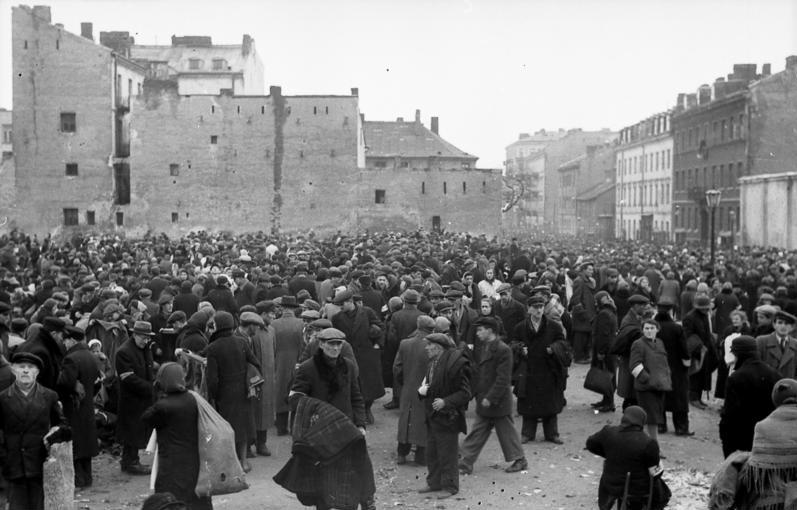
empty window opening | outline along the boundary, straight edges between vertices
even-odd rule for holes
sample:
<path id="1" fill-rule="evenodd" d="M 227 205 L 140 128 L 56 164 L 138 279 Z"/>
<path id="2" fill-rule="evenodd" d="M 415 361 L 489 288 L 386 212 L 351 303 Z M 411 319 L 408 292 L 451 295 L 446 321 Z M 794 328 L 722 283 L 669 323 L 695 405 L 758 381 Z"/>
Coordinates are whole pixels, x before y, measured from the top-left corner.
<path id="1" fill-rule="evenodd" d="M 115 203 L 121 205 L 125 205 L 130 203 L 130 169 L 129 164 L 123 163 L 116 163 L 114 166 Z"/>
<path id="2" fill-rule="evenodd" d="M 211 113 L 214 114 L 215 112 L 215 105 L 211 105 Z"/>
<path id="3" fill-rule="evenodd" d="M 314 105 L 313 110 L 314 115 L 317 114 L 317 106 L 316 108 Z"/>
<path id="4" fill-rule="evenodd" d="M 170 176 L 179 176 L 179 168 L 180 164 L 173 163 L 169 165 Z"/>
<path id="5" fill-rule="evenodd" d="M 462 190 L 463 194 L 466 194 L 467 192 L 467 186 L 466 182 L 462 182 Z"/>
<path id="6" fill-rule="evenodd" d="M 261 106 L 261 114 L 265 114 L 265 106 Z"/>
<path id="7" fill-rule="evenodd" d="M 63 208 L 63 218 L 64 226 L 74 226 L 78 225 L 78 208 Z"/>
<path id="8" fill-rule="evenodd" d="M 379 161 L 376 161 L 374 164 L 375 167 L 380 168 L 384 168 L 387 166 L 387 162 L 383 160 Z"/>
<path id="9" fill-rule="evenodd" d="M 386 197 L 385 194 L 385 190 L 384 190 L 379 189 L 375 190 L 375 203 L 378 204 L 385 204 Z"/>
<path id="10" fill-rule="evenodd" d="M 72 112 L 64 112 L 60 114 L 60 124 L 62 132 L 76 132 L 76 113 Z"/>
<path id="11" fill-rule="evenodd" d="M 177 223 L 179 220 L 179 213 L 177 212 L 172 212 L 171 215 L 171 222 L 173 223 Z"/>
<path id="12" fill-rule="evenodd" d="M 211 135 L 210 138 L 210 143 L 215 145 L 216 143 L 217 145 L 218 137 L 217 135 L 216 135 Z"/>
<path id="13" fill-rule="evenodd" d="M 65 175 L 68 176 L 78 176 L 78 164 L 76 163 L 66 163 L 65 168 Z"/>
<path id="14" fill-rule="evenodd" d="M 325 106 L 325 114 L 328 114 L 329 113 L 329 109 L 328 106 Z"/>
<path id="15" fill-rule="evenodd" d="M 240 114 L 241 110 L 240 105 L 238 105 L 237 108 L 237 113 Z"/>
<path id="16" fill-rule="evenodd" d="M 96 221 L 95 215 L 95 211 L 86 211 L 86 221 L 87 225 L 95 225 Z"/>
<path id="17" fill-rule="evenodd" d="M 425 189 L 425 182 L 422 182 L 421 185 L 421 194 L 425 194 L 426 190 Z"/>
<path id="18" fill-rule="evenodd" d="M 443 193 L 446 194 L 447 194 L 447 184 L 445 181 L 443 184 Z"/>
<path id="19" fill-rule="evenodd" d="M 482 192 L 485 193 L 486 193 L 486 181 L 483 181 L 482 184 Z"/>
<path id="20" fill-rule="evenodd" d="M 118 211 L 117 213 L 116 211 L 116 225 L 120 227 L 124 225 L 124 214 L 122 211 Z"/>

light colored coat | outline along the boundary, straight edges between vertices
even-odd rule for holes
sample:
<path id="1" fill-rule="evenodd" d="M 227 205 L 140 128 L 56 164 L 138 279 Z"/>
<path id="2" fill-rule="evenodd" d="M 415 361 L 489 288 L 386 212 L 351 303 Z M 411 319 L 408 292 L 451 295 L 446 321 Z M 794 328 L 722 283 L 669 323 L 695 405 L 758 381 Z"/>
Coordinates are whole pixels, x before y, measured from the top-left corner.
<path id="1" fill-rule="evenodd" d="M 251 339 L 253 351 L 261 366 L 261 375 L 265 381 L 261 388 L 260 398 L 253 401 L 253 411 L 255 422 L 255 429 L 259 431 L 266 430 L 273 426 L 275 417 L 276 391 L 275 356 L 275 332 L 273 326 L 269 325 L 265 329 L 261 328 Z"/>
<path id="2" fill-rule="evenodd" d="M 426 342 L 424 338 L 429 332 L 419 331 L 415 335 L 401 340 L 393 366 L 394 380 L 401 381 L 400 408 L 400 414 L 398 424 L 397 442 L 402 443 L 419 445 L 425 447 L 427 439 L 427 430 L 424 403 L 419 399 L 417 391 L 421 384 L 426 374 L 428 366 L 428 359 L 425 349 Z"/>

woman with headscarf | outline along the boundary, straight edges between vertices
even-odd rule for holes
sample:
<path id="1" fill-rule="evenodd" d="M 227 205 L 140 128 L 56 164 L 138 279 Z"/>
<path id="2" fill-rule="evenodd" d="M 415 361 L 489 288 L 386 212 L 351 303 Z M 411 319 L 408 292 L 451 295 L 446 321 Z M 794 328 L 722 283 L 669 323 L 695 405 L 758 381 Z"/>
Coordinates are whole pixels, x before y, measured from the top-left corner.
<path id="1" fill-rule="evenodd" d="M 158 459 L 158 469 L 155 485 L 155 492 L 169 492 L 184 502 L 189 510 L 200 510 L 213 509 L 211 497 L 198 497 L 195 492 L 200 466 L 198 443 L 198 412 L 196 400 L 186 389 L 183 369 L 178 363 L 168 362 L 159 367 L 154 386 L 159 393 L 159 399 L 143 413 L 142 420 L 157 431 Z"/>
<path id="2" fill-rule="evenodd" d="M 731 345 L 734 338 L 743 335 L 751 335 L 752 331 L 745 312 L 742 310 L 738 309 L 731 312 L 729 317 L 730 323 L 728 326 L 721 330 L 719 345 L 720 357 L 718 366 L 716 383 L 715 388 L 715 398 L 725 398 L 725 389 L 730 367 L 728 360 L 731 354 Z"/>

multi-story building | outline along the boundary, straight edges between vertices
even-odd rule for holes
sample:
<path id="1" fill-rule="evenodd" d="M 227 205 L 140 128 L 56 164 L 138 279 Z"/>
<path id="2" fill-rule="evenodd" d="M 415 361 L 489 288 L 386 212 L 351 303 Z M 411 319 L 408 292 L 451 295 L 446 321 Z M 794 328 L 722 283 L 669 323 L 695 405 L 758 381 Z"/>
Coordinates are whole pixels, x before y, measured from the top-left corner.
<path id="1" fill-rule="evenodd" d="M 613 238 L 614 226 L 614 191 L 615 187 L 614 150 L 613 145 L 597 146 L 592 145 L 586 148 L 585 153 L 559 166 L 558 171 L 560 183 L 560 198 L 556 221 L 559 233 L 582 237 L 586 236 L 594 239 L 609 240 Z"/>
<path id="2" fill-rule="evenodd" d="M 548 144 L 565 136 L 567 132 L 562 129 L 550 132 L 543 129 L 536 132 L 532 135 L 521 133 L 516 141 L 506 147 L 505 177 L 508 187 L 512 190 L 511 205 L 503 216 L 503 227 L 505 231 L 515 232 L 541 229 L 543 225 L 545 193 L 545 168 L 547 159 L 545 149 Z"/>
<path id="3" fill-rule="evenodd" d="M 0 107 L 0 221 L 0 225 L 5 225 L 9 214 L 11 214 L 15 206 L 15 176 L 12 139 L 13 141 L 12 116 L 12 112 Z"/>
<path id="4" fill-rule="evenodd" d="M 617 215 L 615 229 L 619 238 L 625 240 L 633 239 L 648 241 L 654 240 L 661 241 L 671 239 L 672 197 L 672 158 L 673 140 L 671 128 L 671 112 L 667 111 L 652 116 L 644 120 L 620 130 L 619 142 L 616 148 L 616 181 L 617 185 L 616 204 Z"/>
<path id="5" fill-rule="evenodd" d="M 12 143 L 13 137 L 12 120 L 12 112 L 4 108 L 0 108 L 0 154 L 3 160 L 13 155 L 13 150 Z"/>
<path id="6" fill-rule="evenodd" d="M 430 130 L 421 123 L 420 110 L 416 110 L 414 122 L 398 118 L 395 122 L 365 121 L 366 164 L 360 181 L 366 190 L 361 197 L 362 206 L 357 208 L 358 222 L 371 225 L 375 228 L 422 228 L 440 230 L 478 232 L 497 232 L 501 221 L 501 177 L 499 169 L 482 169 L 476 167 L 477 157 L 461 150 L 439 136 L 439 119 L 432 116 Z"/>
<path id="7" fill-rule="evenodd" d="M 750 167 L 747 151 L 749 131 L 748 99 L 747 88 L 752 81 L 770 75 L 770 64 L 763 64 L 761 75 L 757 74 L 757 64 L 736 64 L 727 79 L 720 77 L 711 85 L 701 85 L 696 94 L 679 94 L 672 117 L 673 141 L 673 221 L 676 242 L 697 241 L 708 243 L 711 236 L 711 211 L 707 206 L 706 191 L 717 190 L 721 192 L 721 199 L 715 211 L 714 225 L 716 238 L 724 245 L 732 244 L 737 231 L 740 204 L 738 179 L 748 175 Z"/>

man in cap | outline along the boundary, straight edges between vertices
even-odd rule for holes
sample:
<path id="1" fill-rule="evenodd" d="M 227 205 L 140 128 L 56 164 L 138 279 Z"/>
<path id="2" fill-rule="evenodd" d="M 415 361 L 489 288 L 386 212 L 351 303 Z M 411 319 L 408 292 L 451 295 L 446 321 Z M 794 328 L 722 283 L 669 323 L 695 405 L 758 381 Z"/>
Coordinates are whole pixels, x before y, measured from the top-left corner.
<path id="1" fill-rule="evenodd" d="M 511 385 L 513 362 L 512 351 L 509 346 L 498 338 L 499 325 L 497 319 L 484 315 L 475 322 L 476 332 L 484 351 L 477 369 L 478 373 L 473 391 L 476 402 L 476 418 L 468 435 L 462 444 L 462 458 L 459 464 L 459 471 L 464 474 L 471 474 L 475 463 L 494 427 L 500 443 L 505 460 L 513 463 L 504 470 L 509 473 L 518 472 L 528 468 L 520 437 L 514 425 L 512 405 L 513 403 Z"/>
<path id="2" fill-rule="evenodd" d="M 765 304 L 759 306 L 754 309 L 755 325 L 753 336 L 755 337 L 768 335 L 774 332 L 773 319 L 778 310 L 778 308 L 772 305 Z"/>
<path id="3" fill-rule="evenodd" d="M 231 284 L 226 275 L 220 274 L 215 279 L 216 287 L 211 290 L 207 295 L 207 299 L 216 311 L 224 311 L 236 316 L 239 314 L 239 308 L 237 303 L 230 288 Z"/>
<path id="4" fill-rule="evenodd" d="M 400 409 L 397 438 L 398 443 L 397 452 L 397 465 L 406 464 L 408 455 L 414 444 L 416 448 L 414 460 L 417 465 L 426 465 L 425 452 L 427 437 L 427 429 L 423 404 L 417 397 L 417 389 L 421 384 L 427 372 L 428 358 L 426 354 L 426 336 L 434 332 L 435 321 L 430 316 L 421 314 L 417 317 L 415 330 L 412 334 L 401 340 L 392 368 L 394 388 L 400 388 L 400 399 L 398 394 Z"/>
<path id="5" fill-rule="evenodd" d="M 384 378 L 386 384 L 392 386 L 392 400 L 384 405 L 384 409 L 394 409 L 399 407 L 399 397 L 402 392 L 401 384 L 396 382 L 394 374 L 394 363 L 400 342 L 410 337 L 417 328 L 417 320 L 423 313 L 417 308 L 421 297 L 415 290 L 409 289 L 402 295 L 403 306 L 401 310 L 394 312 L 387 323 L 386 332 L 385 348 L 382 354 L 382 361 L 383 373 L 389 376 Z"/>
<path id="6" fill-rule="evenodd" d="M 576 364 L 588 364 L 591 350 L 592 323 L 596 314 L 596 306 L 595 302 L 596 282 L 593 277 L 595 264 L 591 261 L 585 261 L 581 264 L 579 276 L 573 281 L 573 293 L 569 303 L 569 309 L 571 313 L 574 333 L 573 346 L 575 360 Z"/>
<path id="7" fill-rule="evenodd" d="M 240 269 L 235 269 L 232 273 L 232 278 L 236 285 L 236 289 L 234 293 L 234 297 L 239 308 L 239 309 L 247 305 L 255 305 L 256 286 L 246 278 L 246 273 Z"/>
<path id="8" fill-rule="evenodd" d="M 615 507 L 615 503 L 619 503 L 619 507 L 631 510 L 640 510 L 647 508 L 650 485 L 650 469 L 658 466 L 660 459 L 659 444 L 643 431 L 647 418 L 645 411 L 636 405 L 626 408 L 619 426 L 606 425 L 598 432 L 590 436 L 586 442 L 586 449 L 597 455 L 605 458 L 598 491 L 598 507 L 602 510 L 608 510 Z"/>
<path id="9" fill-rule="evenodd" d="M 685 336 L 687 341 L 687 347 L 692 358 L 703 356 L 703 362 L 699 369 L 690 375 L 689 385 L 690 403 L 698 409 L 706 409 L 707 405 L 702 401 L 702 393 L 711 389 L 711 374 L 716 369 L 718 360 L 715 347 L 715 335 L 712 330 L 711 320 L 708 314 L 711 306 L 711 301 L 706 295 L 697 294 L 693 302 L 693 308 L 684 318 L 682 322 Z M 701 353 L 705 347 L 705 355 Z"/>
<path id="10" fill-rule="evenodd" d="M 295 311 L 298 306 L 295 297 L 286 295 L 282 297 L 283 303 L 283 309 L 280 317 L 274 320 L 271 324 L 274 330 L 275 346 L 276 418 L 277 435 L 287 435 L 289 431 L 289 414 L 290 410 L 287 400 L 296 364 L 303 349 L 304 335 L 303 336 L 304 322 L 295 316 Z"/>
<path id="11" fill-rule="evenodd" d="M 250 398 L 256 436 L 250 439 L 250 445 L 254 444 L 258 455 L 267 456 L 272 455 L 266 445 L 268 428 L 274 424 L 274 398 L 273 387 L 274 357 L 273 328 L 267 330 L 268 326 L 262 315 L 249 311 L 241 313 L 237 335 L 245 339 L 253 354 L 260 364 L 260 371 L 263 381 L 255 398 Z M 254 456 L 248 449 L 247 456 Z"/>
<path id="12" fill-rule="evenodd" d="M 623 409 L 636 404 L 636 394 L 634 390 L 634 381 L 629 364 L 631 346 L 635 340 L 642 336 L 642 324 L 650 303 L 648 298 L 639 294 L 631 296 L 628 300 L 630 308 L 621 321 L 615 342 L 610 351 L 614 355 L 618 356 L 617 394 L 623 398 Z"/>
<path id="13" fill-rule="evenodd" d="M 608 291 L 601 290 L 594 295 L 598 309 L 593 325 L 593 349 L 591 366 L 609 373 L 614 376 L 616 368 L 616 362 L 614 356 L 609 351 L 615 340 L 618 327 L 616 307 Z M 600 401 L 593 403 L 592 407 L 597 409 L 601 412 L 614 412 L 615 408 L 614 401 L 614 390 L 604 394 Z"/>
<path id="14" fill-rule="evenodd" d="M 728 366 L 732 371 L 727 379 L 724 403 L 720 413 L 719 434 L 725 458 L 737 450 L 750 451 L 752 447 L 755 427 L 756 423 L 768 416 L 775 408 L 771 396 L 774 386 L 781 377 L 778 371 L 762 361 L 760 357 L 757 342 L 751 336 L 743 335 L 733 339 L 730 350 L 735 360 Z"/>
<path id="15" fill-rule="evenodd" d="M 565 404 L 564 392 L 566 383 L 567 371 L 565 356 L 570 352 L 561 324 L 548 319 L 544 314 L 545 298 L 539 294 L 528 299 L 528 317 L 516 326 L 512 335 L 513 358 L 518 360 L 516 374 L 515 394 L 517 395 L 517 409 L 522 418 L 522 443 L 535 440 L 538 421 L 542 421 L 545 440 L 557 444 L 564 444 L 559 436 L 557 415 L 561 412 Z"/>
<path id="16" fill-rule="evenodd" d="M 794 378 L 797 373 L 797 341 L 792 334 L 797 318 L 788 312 L 779 311 L 775 314 L 773 324 L 774 332 L 770 334 L 756 337 L 759 355 L 762 361 L 779 372 L 782 378 Z"/>
<path id="17" fill-rule="evenodd" d="M 690 436 L 695 434 L 689 430 L 689 387 L 688 370 L 691 363 L 682 326 L 673 320 L 673 311 L 676 301 L 671 295 L 664 294 L 657 303 L 657 314 L 653 317 L 660 327 L 658 334 L 666 350 L 670 371 L 672 390 L 665 392 L 665 415 L 664 422 L 659 424 L 658 432 L 662 433 L 667 432 L 666 411 L 672 412 L 673 424 L 676 436 Z"/>
<path id="18" fill-rule="evenodd" d="M 8 354 L 8 349 L 11 320 L 11 305 L 0 300 L 0 344 L 2 344 L 2 353 Z"/>
<path id="19" fill-rule="evenodd" d="M 4 453 L 3 474 L 8 483 L 7 498 L 10 510 L 38 510 L 44 508 L 43 471 L 43 462 L 47 458 L 49 445 L 72 438 L 58 396 L 55 392 L 37 383 L 37 378 L 43 365 L 42 360 L 35 354 L 28 352 L 16 352 L 11 359 L 15 380 L 13 384 L 0 393 L 0 428 Z"/>
<path id="20" fill-rule="evenodd" d="M 37 381 L 48 389 L 55 390 L 57 381 L 65 351 L 63 341 L 66 324 L 62 319 L 55 317 L 46 317 L 43 321 L 43 325 L 35 336 L 18 347 L 18 352 L 29 352 L 36 355 L 43 362 Z"/>
<path id="21" fill-rule="evenodd" d="M 471 397 L 470 381 L 470 362 L 461 350 L 455 348 L 448 336 L 438 333 L 425 336 L 428 361 L 427 373 L 418 391 L 418 395 L 425 403 L 427 430 L 426 458 L 428 469 L 425 487 L 419 490 L 420 493 L 442 492 L 437 499 L 444 499 L 459 493 L 459 475 L 457 467 L 458 455 L 458 434 L 467 432 L 465 409 Z"/>
<path id="22" fill-rule="evenodd" d="M 151 432 L 141 420 L 141 415 L 153 402 L 154 361 L 149 346 L 153 335 L 150 322 L 138 321 L 134 323 L 130 338 L 116 351 L 115 367 L 120 379 L 120 389 L 118 405 L 117 437 L 122 446 L 121 470 L 136 475 L 150 474 L 150 468 L 140 464 L 139 449 L 144 448 L 148 442 Z"/>
<path id="23" fill-rule="evenodd" d="M 288 285 L 288 289 L 289 293 L 295 296 L 300 290 L 304 289 L 308 291 L 312 299 L 317 301 L 317 296 L 315 284 L 312 279 L 309 278 L 308 273 L 308 265 L 304 262 L 300 262 L 296 267 L 294 277 L 289 280 Z"/>
<path id="24" fill-rule="evenodd" d="M 500 318 L 505 329 L 509 335 L 513 333 L 515 326 L 524 320 L 526 316 L 526 306 L 512 297 L 511 290 L 511 285 L 505 283 L 501 283 L 496 290 L 498 299 L 494 307 L 495 315 Z M 513 340 L 510 336 L 509 340 Z"/>

